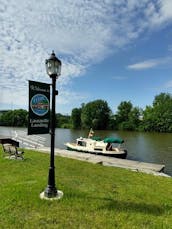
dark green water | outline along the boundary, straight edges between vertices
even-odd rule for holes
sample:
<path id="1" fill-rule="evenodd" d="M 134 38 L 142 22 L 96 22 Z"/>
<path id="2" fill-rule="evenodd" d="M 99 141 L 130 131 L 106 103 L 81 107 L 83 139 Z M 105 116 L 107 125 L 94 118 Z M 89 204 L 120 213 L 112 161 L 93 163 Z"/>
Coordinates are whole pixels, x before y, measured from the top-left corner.
<path id="1" fill-rule="evenodd" d="M 142 161 L 146 162 L 155 163 L 165 164 L 165 173 L 172 175 L 172 134 L 166 133 L 142 133 L 138 132 L 116 131 L 95 131 L 95 135 L 104 138 L 108 136 L 119 137 L 123 138 L 125 141 L 125 145 L 128 151 L 127 159 Z M 88 131 L 80 130 L 58 129 L 56 129 L 56 140 L 55 144 L 57 148 L 65 148 L 64 143 L 67 142 L 73 142 L 76 138 L 81 136 L 85 138 L 88 134 Z M 11 132 L 14 128 L 0 127 L 0 136 L 11 136 Z M 50 137 L 47 133 L 47 135 L 40 135 L 45 138 L 46 138 L 45 145 L 50 147 Z M 18 131 L 22 130 L 27 131 L 23 128 L 15 128 Z"/>

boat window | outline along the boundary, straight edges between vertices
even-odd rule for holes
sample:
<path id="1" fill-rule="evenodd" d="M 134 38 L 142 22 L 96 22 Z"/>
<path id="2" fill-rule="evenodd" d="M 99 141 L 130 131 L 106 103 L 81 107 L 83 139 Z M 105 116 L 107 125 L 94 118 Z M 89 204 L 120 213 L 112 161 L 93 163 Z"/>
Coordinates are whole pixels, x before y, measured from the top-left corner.
<path id="1" fill-rule="evenodd" d="M 86 146 L 86 142 L 82 141 L 78 141 L 77 144 L 80 146 Z"/>

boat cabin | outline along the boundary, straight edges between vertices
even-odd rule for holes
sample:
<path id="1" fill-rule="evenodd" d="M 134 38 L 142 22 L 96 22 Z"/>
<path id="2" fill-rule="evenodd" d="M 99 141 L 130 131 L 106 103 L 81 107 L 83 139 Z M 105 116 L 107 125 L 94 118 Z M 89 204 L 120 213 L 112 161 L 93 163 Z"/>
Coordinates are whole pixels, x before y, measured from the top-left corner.
<path id="1" fill-rule="evenodd" d="M 77 139 L 76 140 L 76 144 L 79 146 L 85 146 L 86 148 L 87 143 L 86 145 L 86 141 L 83 141 L 85 140 L 81 137 Z"/>
<path id="2" fill-rule="evenodd" d="M 81 137 L 77 139 L 76 140 L 76 146 L 81 147 L 87 148 L 88 150 L 99 151 L 104 151 L 102 152 L 109 151 L 118 150 L 118 152 L 121 147 L 121 145 L 124 141 L 122 139 L 110 138 L 105 138 L 105 139 L 101 141 L 97 141 L 90 138 L 85 138 Z"/>
<path id="3" fill-rule="evenodd" d="M 76 145 L 86 147 L 90 147 L 94 145 L 94 141 L 90 139 L 79 137 L 81 138 L 76 139 Z"/>

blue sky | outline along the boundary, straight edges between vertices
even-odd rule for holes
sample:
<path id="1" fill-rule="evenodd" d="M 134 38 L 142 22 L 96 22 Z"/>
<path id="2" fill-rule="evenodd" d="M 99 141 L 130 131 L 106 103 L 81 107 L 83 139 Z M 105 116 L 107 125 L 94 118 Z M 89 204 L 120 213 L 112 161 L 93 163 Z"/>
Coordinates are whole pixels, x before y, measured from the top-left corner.
<path id="1" fill-rule="evenodd" d="M 45 59 L 47 59 L 53 49 L 62 63 L 62 73 L 60 77 L 57 81 L 57 88 L 59 91 L 56 104 L 56 112 L 64 114 L 70 114 L 73 108 L 80 107 L 82 103 L 86 103 L 98 99 L 102 99 L 107 101 L 114 114 L 121 101 L 131 101 L 133 105 L 144 109 L 146 105 L 152 105 L 155 96 L 163 92 L 172 93 L 172 0 L 96 0 L 92 1 L 86 0 L 51 0 L 47 1 L 33 0 L 28 1 L 16 0 L 3 0 L 0 5 L 0 109 L 5 109 L 28 108 L 28 80 L 34 80 L 49 83 L 51 82 L 45 70 Z"/>

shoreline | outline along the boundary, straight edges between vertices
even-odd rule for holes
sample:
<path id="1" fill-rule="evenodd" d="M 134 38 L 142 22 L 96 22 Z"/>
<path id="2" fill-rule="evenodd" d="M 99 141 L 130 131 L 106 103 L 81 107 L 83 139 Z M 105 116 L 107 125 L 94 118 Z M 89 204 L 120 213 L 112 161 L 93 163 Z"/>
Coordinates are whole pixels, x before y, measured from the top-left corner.
<path id="1" fill-rule="evenodd" d="M 76 151 L 71 151 L 63 149 L 55 148 L 55 156 L 60 156 L 78 160 L 85 161 L 95 164 L 100 164 L 104 166 L 116 167 L 121 168 L 128 169 L 135 172 L 141 172 L 154 175 L 156 176 L 171 177 L 170 175 L 164 173 L 163 171 L 165 167 L 165 165 L 161 164 L 149 163 L 137 161 L 130 160 L 126 159 L 122 159 L 111 157 L 102 156 L 93 154 L 85 153 L 80 153 Z M 41 147 L 34 150 L 37 150 L 39 152 L 48 153 L 50 152 L 50 148 L 48 147 Z"/>

